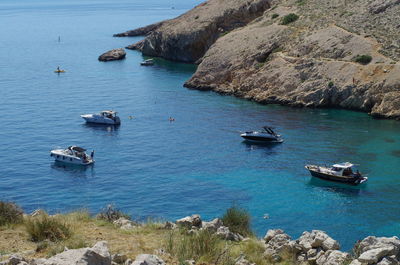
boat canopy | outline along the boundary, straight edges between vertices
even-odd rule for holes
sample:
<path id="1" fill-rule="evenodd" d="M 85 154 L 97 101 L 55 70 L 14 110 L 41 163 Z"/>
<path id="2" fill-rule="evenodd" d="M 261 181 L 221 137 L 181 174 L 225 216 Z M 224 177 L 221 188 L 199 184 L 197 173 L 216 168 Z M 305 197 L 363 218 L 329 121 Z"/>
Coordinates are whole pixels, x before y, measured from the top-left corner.
<path id="1" fill-rule="evenodd" d="M 355 165 L 349 162 L 343 162 L 345 163 L 334 164 L 333 167 L 336 168 L 344 169 L 353 167 Z"/>
<path id="2" fill-rule="evenodd" d="M 68 147 L 68 149 L 78 152 L 85 152 L 86 150 L 86 149 L 76 146 L 72 146 Z"/>
<path id="3" fill-rule="evenodd" d="M 106 114 L 110 114 L 113 115 L 117 114 L 117 112 L 110 110 L 105 110 L 100 113 L 104 114 L 102 113 Z"/>

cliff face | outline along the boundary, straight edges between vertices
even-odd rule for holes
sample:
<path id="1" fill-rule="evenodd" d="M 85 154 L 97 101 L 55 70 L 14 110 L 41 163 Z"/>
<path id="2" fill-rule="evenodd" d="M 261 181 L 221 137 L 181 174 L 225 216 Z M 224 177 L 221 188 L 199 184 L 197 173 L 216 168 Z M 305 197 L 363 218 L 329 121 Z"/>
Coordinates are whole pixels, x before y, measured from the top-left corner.
<path id="1" fill-rule="evenodd" d="M 185 83 L 186 87 L 231 94 L 264 103 L 276 103 L 297 106 L 322 107 L 336 107 L 366 111 L 377 117 L 395 118 L 400 119 L 400 36 L 398 17 L 400 10 L 400 0 L 358 0 L 354 1 L 342 0 L 310 0 L 252 1 L 240 6 L 237 0 L 210 0 L 204 4 L 175 19 L 166 22 L 145 38 L 141 45 L 143 53 L 179 61 L 192 62 L 198 60 L 200 66 L 192 78 Z M 282 18 L 291 13 L 299 15 L 298 21 L 283 25 Z M 357 63 L 354 59 L 359 55 L 371 55 L 372 61 L 365 64 Z"/>
<path id="2" fill-rule="evenodd" d="M 152 31 L 144 40 L 134 47 L 139 48 L 145 55 L 162 57 L 172 60 L 192 63 L 201 58 L 207 50 L 215 41 L 219 36 L 231 30 L 245 25 L 255 18 L 263 14 L 264 10 L 270 7 L 268 0 L 215 0 L 204 2 L 188 12 L 175 19 L 166 21 Z"/>

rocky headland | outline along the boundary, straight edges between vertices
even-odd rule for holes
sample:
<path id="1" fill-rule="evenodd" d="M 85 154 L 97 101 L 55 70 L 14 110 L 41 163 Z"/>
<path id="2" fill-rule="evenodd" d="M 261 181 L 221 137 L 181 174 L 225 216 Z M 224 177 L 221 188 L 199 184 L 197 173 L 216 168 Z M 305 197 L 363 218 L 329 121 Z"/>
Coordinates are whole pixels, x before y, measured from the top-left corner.
<path id="1" fill-rule="evenodd" d="M 400 34 L 398 18 L 400 11 L 400 0 L 359 0 L 355 1 L 339 0 L 334 1 L 322 0 L 209 0 L 178 17 L 133 32 L 143 32 L 145 39 L 128 47 L 142 51 L 144 55 L 161 57 L 171 60 L 199 64 L 197 71 L 184 85 L 189 88 L 215 91 L 219 93 L 233 95 L 266 104 L 280 104 L 301 107 L 329 107 L 356 110 L 367 112 L 376 117 L 400 119 Z M 129 36 L 128 32 L 117 36 Z"/>

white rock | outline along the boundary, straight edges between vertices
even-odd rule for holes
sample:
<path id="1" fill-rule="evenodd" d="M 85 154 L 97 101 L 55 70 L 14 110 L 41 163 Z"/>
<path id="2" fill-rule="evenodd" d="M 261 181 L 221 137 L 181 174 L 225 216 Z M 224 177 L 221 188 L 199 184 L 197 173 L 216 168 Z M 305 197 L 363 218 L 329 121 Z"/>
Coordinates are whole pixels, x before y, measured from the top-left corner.
<path id="1" fill-rule="evenodd" d="M 156 255 L 146 254 L 140 254 L 142 255 L 138 255 L 132 265 L 165 265 L 165 262 L 157 256 Z"/>
<path id="2" fill-rule="evenodd" d="M 388 246 L 384 247 L 373 249 L 368 250 L 362 253 L 358 258 L 359 261 L 363 263 L 372 264 L 376 263 L 382 258 L 388 255 L 392 255 L 395 250 L 395 247 L 393 246 Z"/>
<path id="3" fill-rule="evenodd" d="M 189 229 L 193 227 L 193 226 L 198 227 L 198 228 L 202 226 L 202 223 L 200 215 L 196 214 L 193 214 L 195 215 L 185 217 L 177 220 L 176 221 L 175 223 L 179 226 L 185 227 Z"/>
<path id="4" fill-rule="evenodd" d="M 218 229 L 219 227 L 223 226 L 223 223 L 221 219 L 217 218 L 216 218 L 209 222 L 202 222 L 202 229 L 206 230 L 210 232 L 215 233 Z"/>
<path id="5" fill-rule="evenodd" d="M 351 256 L 347 253 L 336 250 L 327 250 L 324 255 L 322 255 L 316 260 L 316 264 L 319 265 L 337 265 L 344 264 L 346 260 L 348 260 L 350 257 Z"/>
<path id="6" fill-rule="evenodd" d="M 265 242 L 267 243 L 275 236 L 279 234 L 284 234 L 284 231 L 280 229 L 270 229 L 270 231 L 269 229 L 264 237 Z"/>

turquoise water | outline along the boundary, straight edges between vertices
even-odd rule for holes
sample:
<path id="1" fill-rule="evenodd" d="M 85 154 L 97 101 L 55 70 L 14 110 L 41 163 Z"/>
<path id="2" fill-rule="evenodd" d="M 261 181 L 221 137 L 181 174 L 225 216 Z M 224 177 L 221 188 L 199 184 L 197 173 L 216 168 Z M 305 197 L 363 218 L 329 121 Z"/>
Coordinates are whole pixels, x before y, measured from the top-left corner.
<path id="1" fill-rule="evenodd" d="M 395 121 L 375 120 L 362 113 L 338 110 L 296 109 L 278 106 L 264 106 L 231 97 L 185 89 L 181 86 L 195 70 L 195 66 L 172 63 L 157 58 L 155 67 L 140 67 L 141 53 L 127 50 L 127 58 L 123 61 L 103 63 L 97 61 L 98 55 L 109 49 L 123 47 L 141 38 L 111 38 L 112 34 L 176 16 L 198 3 L 194 0 L 154 1 L 100 0 L 92 1 L 20 1 L 2 0 L 0 4 L 0 120 L 2 126 L 0 132 L 0 199 L 16 201 L 28 212 L 40 207 L 52 212 L 63 212 L 84 207 L 96 212 L 108 203 L 113 203 L 136 218 L 158 217 L 170 220 L 198 212 L 206 219 L 221 215 L 228 206 L 237 204 L 248 209 L 253 217 L 253 227 L 261 237 L 269 228 L 282 228 L 295 238 L 305 230 L 322 229 L 340 241 L 345 249 L 349 249 L 355 241 L 368 235 L 391 236 L 400 233 L 399 175 L 400 159 L 400 123 Z M 370 177 L 369 182 L 364 187 L 351 187 L 311 179 L 304 167 L 307 163 L 325 164 L 350 160 L 361 165 L 359 169 Z M 75 143 L 96 151 L 96 164 L 86 169 L 60 166 L 50 159 L 49 150 L 56 147 L 65 147 Z M 267 124 L 275 127 L 285 138 L 284 144 L 272 146 L 249 145 L 241 141 L 237 131 L 259 128 Z M 86 125 L 78 115 L 98 111 L 104 109 L 119 110 L 123 125 L 117 128 Z M 58 76 L 52 72 L 59 65 L 68 71 Z M 167 121 L 170 116 L 176 118 L 175 122 Z M 264 214 L 268 214 L 271 218 L 263 219 Z"/>

